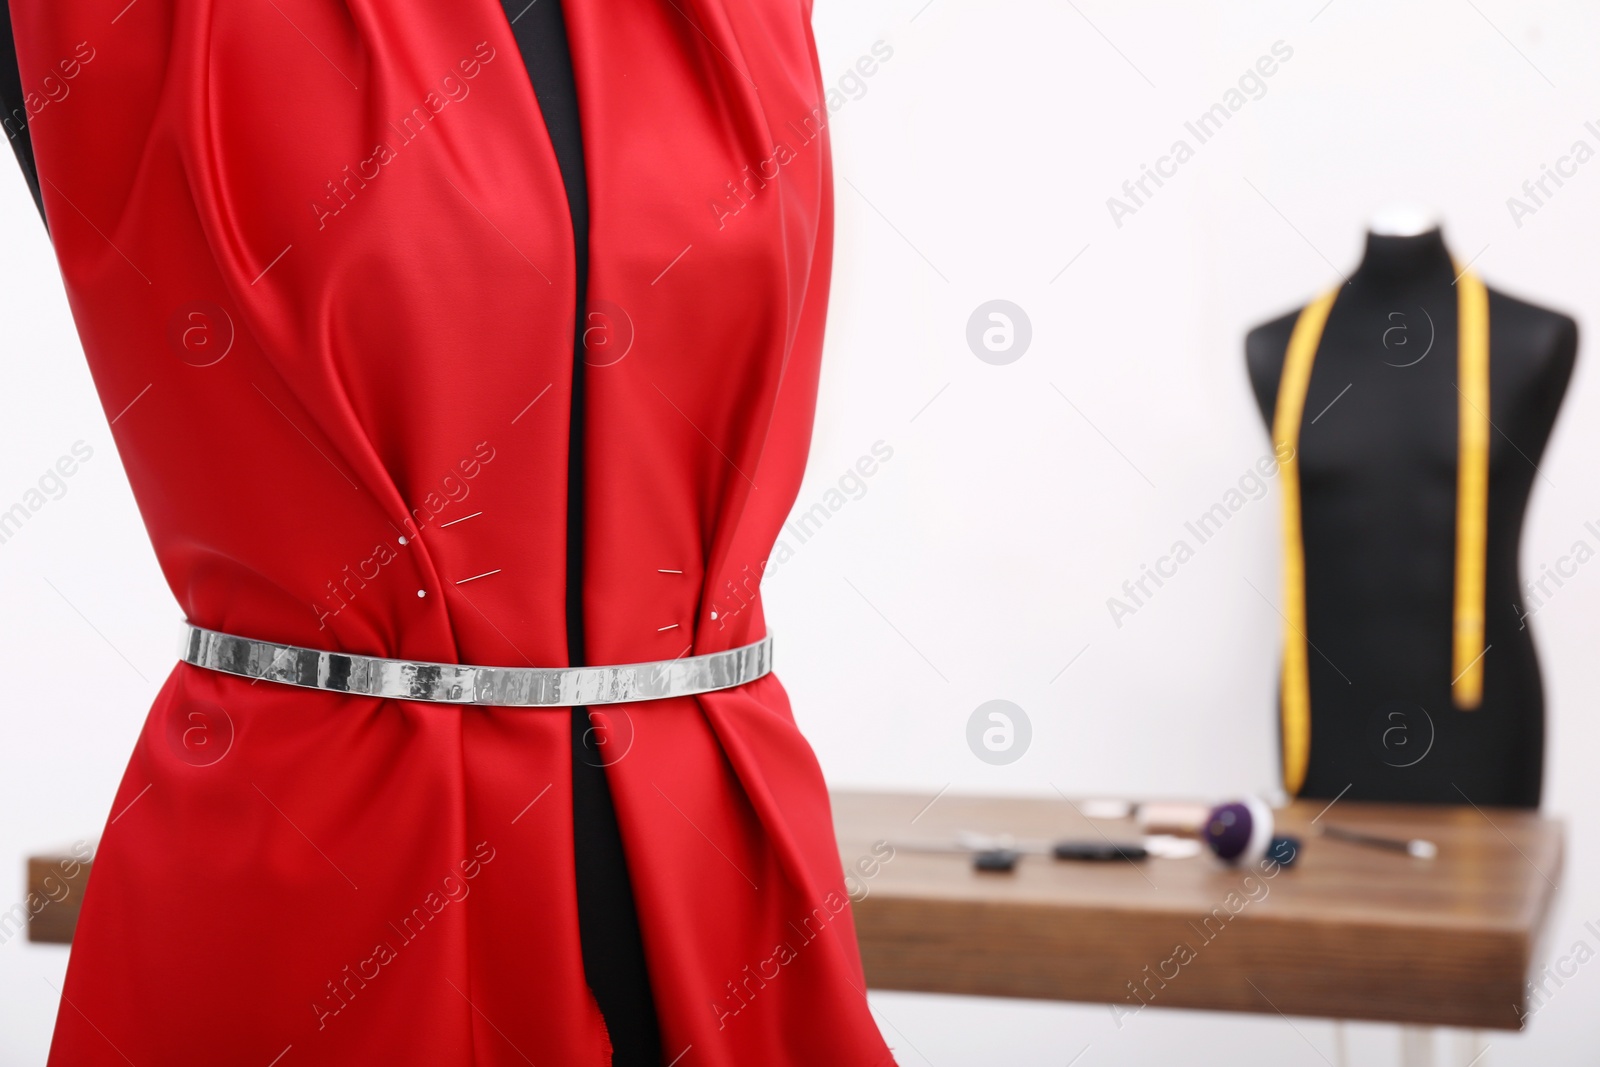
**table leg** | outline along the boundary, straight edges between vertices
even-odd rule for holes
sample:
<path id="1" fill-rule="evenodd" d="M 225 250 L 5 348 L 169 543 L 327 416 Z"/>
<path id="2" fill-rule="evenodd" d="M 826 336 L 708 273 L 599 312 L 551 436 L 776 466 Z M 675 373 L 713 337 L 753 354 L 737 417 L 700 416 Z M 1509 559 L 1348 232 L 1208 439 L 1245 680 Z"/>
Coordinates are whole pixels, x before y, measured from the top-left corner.
<path id="1" fill-rule="evenodd" d="M 1471 1031 L 1459 1030 L 1454 1032 L 1454 1050 L 1449 1067 L 1488 1067 L 1487 1055 L 1489 1045 L 1481 1031 Z"/>
<path id="2" fill-rule="evenodd" d="M 1435 1030 L 1431 1027 L 1411 1026 L 1407 1025 L 1400 1028 L 1401 1063 L 1402 1067 L 1434 1067 L 1435 1062 L 1434 1051 Z"/>

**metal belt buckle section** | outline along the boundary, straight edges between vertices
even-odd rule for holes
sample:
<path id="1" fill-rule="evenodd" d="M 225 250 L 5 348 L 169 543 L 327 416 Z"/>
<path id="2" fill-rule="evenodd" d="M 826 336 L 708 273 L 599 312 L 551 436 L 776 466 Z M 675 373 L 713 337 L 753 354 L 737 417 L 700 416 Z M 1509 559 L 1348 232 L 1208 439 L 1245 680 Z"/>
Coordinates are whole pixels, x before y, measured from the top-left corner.
<path id="1" fill-rule="evenodd" d="M 621 665 L 572 668 L 508 668 L 407 661 L 318 650 L 239 637 L 186 624 L 179 658 L 192 665 L 255 680 L 381 698 L 508 707 L 568 707 L 644 701 L 699 694 L 739 686 L 768 674 L 772 670 L 771 636 L 737 649 L 678 659 Z"/>

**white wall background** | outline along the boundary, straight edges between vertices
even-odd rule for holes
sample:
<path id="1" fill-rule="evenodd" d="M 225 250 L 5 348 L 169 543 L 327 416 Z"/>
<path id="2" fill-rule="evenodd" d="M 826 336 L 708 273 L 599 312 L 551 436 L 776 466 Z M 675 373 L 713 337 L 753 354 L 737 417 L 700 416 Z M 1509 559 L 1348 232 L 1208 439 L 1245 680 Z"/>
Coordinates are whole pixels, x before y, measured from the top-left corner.
<path id="1" fill-rule="evenodd" d="M 1249 586 L 1277 595 L 1276 494 L 1250 504 L 1135 616 L 1115 628 L 1104 603 L 1268 449 L 1243 373 L 1242 335 L 1250 325 L 1294 307 L 1355 263 L 1370 211 L 1395 200 L 1438 208 L 1452 246 L 1495 286 L 1575 315 L 1585 336 L 1577 373 L 1535 492 L 1523 553 L 1525 574 L 1565 553 L 1600 510 L 1591 459 L 1600 454 L 1600 396 L 1588 339 L 1600 323 L 1600 160 L 1589 164 L 1519 229 L 1504 202 L 1580 137 L 1600 147 L 1583 122 L 1600 118 L 1600 11 L 1591 5 L 1475 0 L 1113 3 L 1109 0 L 817 0 L 816 22 L 824 74 L 837 83 L 880 40 L 894 52 L 833 117 L 839 206 L 836 278 L 820 418 L 801 508 L 810 508 L 880 439 L 894 456 L 767 580 L 769 615 L 783 642 L 781 675 L 835 786 L 1116 795 L 1230 795 L 1273 785 L 1277 616 Z M 50 249 L 15 167 L 0 160 L 1 506 L 9 506 L 80 438 L 96 450 L 67 488 L 0 550 L 0 670 L 9 690 L 0 718 L 0 908 L 22 895 L 21 857 L 97 831 L 150 698 L 172 662 L 177 612 L 158 574 L 80 353 Z M 1105 1008 L 875 993 L 880 1021 L 905 1066 L 1316 1063 L 1333 1058 L 1333 1026 L 1321 1021 L 1153 1011 L 1117 1030 Z M 1593 650 L 1600 639 L 1600 566 L 1579 571 L 1535 619 L 1550 705 L 1546 809 L 1569 822 L 1569 858 L 1550 944 L 1563 953 L 1600 914 L 1600 786 Z M 0 1067 L 43 1064 L 66 952 L 10 940 L 0 946 Z M 1484 1065 L 1591 1063 L 1600 1042 L 1600 963 L 1581 969 L 1519 1035 L 1492 1035 Z M 1117 229 L 1104 204 L 1281 39 L 1294 55 L 1146 206 Z M 971 710 L 995 697 L 1022 705 L 1034 726 L 1027 756 L 1001 768 L 974 759 L 964 738 Z M 1032 347 L 1009 367 L 979 362 L 964 340 L 968 315 L 995 297 L 1018 303 L 1032 320 Z M 1394 1063 L 1394 1028 L 1358 1025 L 1348 1033 L 1356 1063 Z M 87 650 L 70 680 L 50 674 L 54 649 Z M 1440 1041 L 1440 1064 L 1465 1067 L 1467 1058 Z"/>

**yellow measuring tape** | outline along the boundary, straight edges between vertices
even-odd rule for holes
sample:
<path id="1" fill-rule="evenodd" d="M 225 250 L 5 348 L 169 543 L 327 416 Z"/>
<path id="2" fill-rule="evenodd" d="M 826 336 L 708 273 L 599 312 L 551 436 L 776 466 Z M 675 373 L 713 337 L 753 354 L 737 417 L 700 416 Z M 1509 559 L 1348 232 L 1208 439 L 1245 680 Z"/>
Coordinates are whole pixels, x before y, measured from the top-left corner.
<path id="1" fill-rule="evenodd" d="M 1487 289 L 1475 274 L 1463 270 L 1457 280 L 1458 324 L 1458 459 L 1452 669 L 1452 699 L 1457 708 L 1471 711 L 1481 703 L 1483 673 L 1488 487 L 1489 411 L 1489 326 Z M 1301 512 L 1299 453 L 1300 428 L 1315 355 L 1338 291 L 1334 288 L 1301 311 L 1288 344 L 1275 409 L 1272 432 L 1282 471 L 1285 642 L 1282 672 L 1281 717 L 1284 784 L 1289 793 L 1296 796 L 1303 785 L 1309 760 L 1311 724 L 1304 545 Z"/>

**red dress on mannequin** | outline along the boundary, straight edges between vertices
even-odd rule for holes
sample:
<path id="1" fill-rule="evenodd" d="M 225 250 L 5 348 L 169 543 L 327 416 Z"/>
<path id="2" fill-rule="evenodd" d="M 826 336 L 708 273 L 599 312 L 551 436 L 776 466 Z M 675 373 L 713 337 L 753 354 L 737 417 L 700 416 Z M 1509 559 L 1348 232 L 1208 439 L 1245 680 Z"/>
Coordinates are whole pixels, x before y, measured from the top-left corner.
<path id="1" fill-rule="evenodd" d="M 195 624 L 248 637 L 404 659 L 510 665 L 564 663 L 568 416 L 576 278 L 561 178 L 499 0 L 424 5 L 407 0 L 10 0 L 24 90 L 37 90 L 72 60 L 71 88 L 30 121 L 52 236 L 85 351 L 162 567 L 183 610 Z M 583 981 L 573 888 L 568 713 L 384 701 L 247 681 L 180 665 L 152 707 L 104 833 L 75 941 L 50 1061 L 52 1065 L 604 1065 L 606 1030 Z M 824 109 L 805 0 L 589 0 L 566 8 L 582 114 L 591 213 L 585 483 L 585 635 L 591 664 L 638 662 L 738 647 L 766 633 L 755 580 L 799 486 L 811 426 L 831 251 L 831 197 Z M 869 1013 L 822 776 L 775 677 L 701 697 L 595 709 L 609 730 L 610 778 L 628 856 L 668 1061 L 687 1067 L 874 1066 L 893 1062 Z"/>

